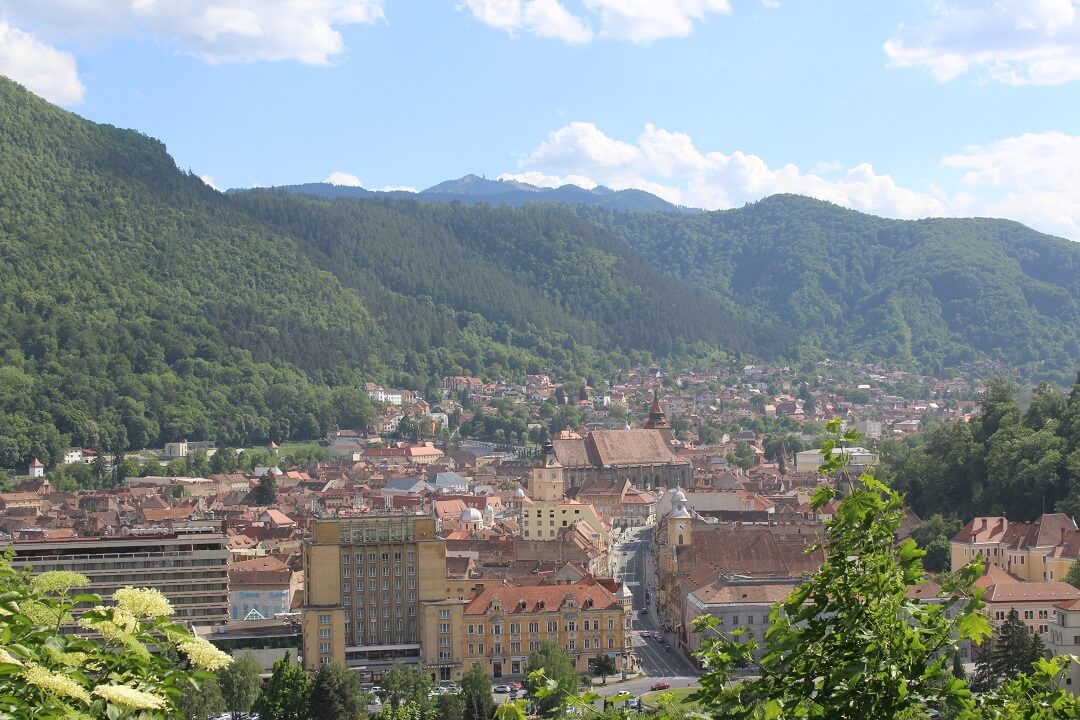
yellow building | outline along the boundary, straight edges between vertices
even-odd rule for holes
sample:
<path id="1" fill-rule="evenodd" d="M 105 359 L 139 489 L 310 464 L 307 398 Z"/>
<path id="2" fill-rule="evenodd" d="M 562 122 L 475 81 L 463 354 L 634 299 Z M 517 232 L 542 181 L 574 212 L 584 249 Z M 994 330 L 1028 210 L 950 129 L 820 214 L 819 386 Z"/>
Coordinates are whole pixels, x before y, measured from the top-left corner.
<path id="1" fill-rule="evenodd" d="M 1080 531 L 1073 520 L 1063 513 L 1043 514 L 1035 522 L 1015 522 L 1003 517 L 975 517 L 951 541 L 951 567 L 954 572 L 981 555 L 988 566 L 997 567 L 1025 581 L 1036 582 L 1060 580 L 1064 578 L 1069 568 L 1080 552 Z"/>
<path id="2" fill-rule="evenodd" d="M 599 584 L 520 587 L 499 587 L 486 590 L 457 612 L 458 606 L 438 609 L 450 618 L 440 621 L 440 647 L 446 646 L 462 652 L 466 669 L 478 662 L 493 679 L 525 676 L 529 652 L 538 649 L 542 641 L 551 641 L 569 652 L 579 672 L 588 672 L 598 655 L 605 654 L 615 658 L 617 669 L 622 669 L 630 651 L 629 643 L 632 611 L 632 595 L 624 584 L 617 596 Z M 459 616 L 461 624 L 454 624 Z"/>
<path id="3" fill-rule="evenodd" d="M 418 664 L 423 662 L 421 615 L 423 604 L 446 599 L 445 543 L 436 537 L 436 520 L 428 515 L 382 514 L 346 519 L 316 520 L 310 541 L 305 545 L 305 591 L 303 615 L 305 668 L 313 670 L 334 660 L 359 670 L 363 680 L 378 681 L 382 673 L 397 663 Z"/>
<path id="4" fill-rule="evenodd" d="M 562 528 L 568 527 L 579 521 L 585 521 L 592 530 L 591 543 L 600 550 L 606 550 L 610 543 L 610 531 L 593 506 L 565 498 L 565 469 L 557 460 L 553 447 L 549 443 L 536 467 L 532 471 L 530 486 L 531 503 L 522 503 L 520 523 L 523 538 L 527 540 L 556 540 Z"/>

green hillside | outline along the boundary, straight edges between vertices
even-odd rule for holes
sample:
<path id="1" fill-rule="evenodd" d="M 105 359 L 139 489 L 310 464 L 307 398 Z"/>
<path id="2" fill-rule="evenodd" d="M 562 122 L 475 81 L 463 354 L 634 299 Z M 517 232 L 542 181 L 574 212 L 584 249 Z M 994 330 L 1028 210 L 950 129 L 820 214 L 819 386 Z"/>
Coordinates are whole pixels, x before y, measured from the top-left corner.
<path id="1" fill-rule="evenodd" d="M 889 361 L 894 364 L 936 372 L 974 360 L 992 360 L 1020 368 L 1027 376 L 1068 382 L 1080 357 L 1080 244 L 1044 235 L 1014 222 L 979 218 L 901 221 L 879 218 L 800 196 L 779 195 L 736 209 L 699 215 L 621 214 L 589 208 L 574 208 L 574 212 L 613 231 L 662 268 L 782 324 L 798 334 L 806 355 Z"/>
<path id="2" fill-rule="evenodd" d="M 219 194 L 177 168 L 161 143 L 136 132 L 95 124 L 52 106 L 0 77 L 0 378 L 0 467 L 19 467 L 35 456 L 51 464 L 67 443 L 106 449 L 158 446 L 168 440 L 213 438 L 234 445 L 319 437 L 334 426 L 356 426 L 373 412 L 358 383 L 370 379 L 424 390 L 445 373 L 524 373 L 548 368 L 581 376 L 660 356 L 719 346 L 733 351 L 768 354 L 784 349 L 785 335 L 742 320 L 737 308 L 664 276 L 617 237 L 554 209 L 430 206 L 405 201 L 333 202 L 280 193 Z"/>

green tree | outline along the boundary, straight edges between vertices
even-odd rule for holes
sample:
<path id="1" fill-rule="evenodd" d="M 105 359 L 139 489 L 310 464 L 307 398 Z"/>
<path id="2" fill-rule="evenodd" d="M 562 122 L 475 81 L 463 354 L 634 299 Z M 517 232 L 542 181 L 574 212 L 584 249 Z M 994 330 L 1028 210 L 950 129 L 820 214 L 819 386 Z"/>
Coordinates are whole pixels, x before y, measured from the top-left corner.
<path id="1" fill-rule="evenodd" d="M 1066 575 L 1063 579 L 1063 581 L 1075 587 L 1080 588 L 1080 556 L 1070 564 L 1070 567 Z"/>
<path id="2" fill-rule="evenodd" d="M 9 556 L 0 556 L 0 633 L 4 637 L 0 653 L 0 713 L 7 717 L 55 720 L 74 717 L 159 720 L 176 717 L 191 691 L 213 682 L 212 671 L 226 667 L 232 659 L 204 640 L 192 636 L 184 626 L 171 620 L 172 606 L 158 590 L 126 587 L 113 592 L 114 607 L 103 607 L 101 598 L 93 593 L 72 594 L 73 590 L 91 585 L 88 577 L 69 571 L 46 572 L 33 577 L 10 567 Z M 72 618 L 76 606 L 82 611 L 76 622 Z"/>
<path id="3" fill-rule="evenodd" d="M 266 687 L 253 708 L 262 720 L 307 720 L 310 712 L 310 701 L 312 678 L 298 663 L 293 663 L 288 651 L 285 656 L 274 663 L 271 677 Z"/>
<path id="4" fill-rule="evenodd" d="M 355 673 L 339 663 L 334 662 L 321 666 L 312 683 L 311 692 L 310 716 L 312 720 L 356 720 L 365 709 L 362 700 L 359 678 Z"/>
<path id="5" fill-rule="evenodd" d="M 439 696 L 436 706 L 436 716 L 437 720 L 467 720 L 466 715 L 466 703 L 464 694 L 460 692 L 444 693 Z M 490 720 L 489 717 L 484 720 Z"/>
<path id="6" fill-rule="evenodd" d="M 276 480 L 272 472 L 268 472 L 262 476 L 254 490 L 253 495 L 254 501 L 256 505 L 272 505 L 276 502 L 277 496 L 277 491 Z"/>
<path id="7" fill-rule="evenodd" d="M 395 709 L 409 702 L 416 707 L 420 713 L 421 718 L 427 719 L 433 716 L 433 704 L 430 697 L 433 685 L 430 675 L 421 669 L 398 664 L 385 673 L 382 680 L 383 696 L 384 702 Z"/>
<path id="8" fill-rule="evenodd" d="M 607 676 L 615 673 L 617 669 L 616 663 L 614 659 L 611 655 L 605 653 L 601 653 L 596 656 L 593 667 L 594 672 L 602 677 L 602 681 L 606 686 L 606 680 Z"/>
<path id="9" fill-rule="evenodd" d="M 945 578 L 945 602 L 926 603 L 908 597 L 907 588 L 927 580 L 921 565 L 922 552 L 911 538 L 897 545 L 894 538 L 905 512 L 903 497 L 865 473 L 840 504 L 836 516 L 826 523 L 826 559 L 818 571 L 772 610 L 763 646 L 719 633 L 715 617 L 700 618 L 695 629 L 710 635 L 703 645 L 702 659 L 710 669 L 694 697 L 715 718 L 893 718 L 933 705 L 964 720 L 986 717 L 1014 720 L 1030 717 L 1029 708 L 1055 708 L 1034 718 L 1077 717 L 1080 701 L 1053 686 L 1053 680 L 1071 660 L 1040 661 L 1031 676 L 1021 676 L 975 699 L 963 680 L 953 676 L 948 665 L 959 641 L 981 641 L 991 634 L 989 623 L 979 611 L 985 606 L 972 586 L 983 569 L 978 561 Z M 832 448 L 852 446 L 860 437 L 852 431 L 839 435 L 839 419 L 827 424 L 833 437 L 822 445 L 824 474 L 838 472 L 848 463 L 845 453 L 831 454 Z M 822 507 L 837 497 L 835 489 L 821 488 L 813 495 L 811 506 Z M 728 682 L 737 666 L 751 666 L 757 677 L 733 685 Z"/>
<path id="10" fill-rule="evenodd" d="M 1012 609 L 1006 619 L 994 630 L 992 640 L 981 646 L 976 658 L 976 670 L 971 684 L 973 689 L 983 692 L 997 687 L 1006 681 L 1014 678 L 1023 673 L 1031 671 L 1034 664 L 1045 655 L 1045 647 L 1039 635 L 1031 631 L 1020 618 L 1016 610 Z"/>
<path id="11" fill-rule="evenodd" d="M 577 670 L 569 653 L 557 644 L 548 640 L 543 640 L 538 648 L 530 653 L 528 662 L 529 676 L 526 685 L 530 695 L 535 696 L 539 715 L 547 717 L 558 711 L 567 696 L 576 695 L 579 682 Z M 543 669 L 546 680 L 545 684 L 550 684 L 551 692 L 542 697 L 538 696 L 536 691 L 541 687 L 541 683 L 535 680 L 531 673 Z"/>
<path id="12" fill-rule="evenodd" d="M 185 720 L 211 720 L 227 709 L 219 687 L 215 678 L 209 678 L 198 686 L 192 685 L 187 687 L 177 701 L 177 710 Z"/>
<path id="13" fill-rule="evenodd" d="M 911 537 L 926 553 L 923 559 L 923 565 L 928 571 L 935 572 L 947 571 L 951 569 L 951 540 L 961 528 L 962 524 L 957 519 L 947 519 L 943 515 L 936 513 L 929 518 L 918 524 L 911 532 Z"/>
<path id="14" fill-rule="evenodd" d="M 461 683 L 463 696 L 465 704 L 465 720 L 491 720 L 494 707 L 492 696 L 492 686 L 490 678 L 479 663 L 474 663 L 470 669 L 463 675 Z"/>
<path id="15" fill-rule="evenodd" d="M 96 452 L 91 464 L 95 486 L 98 488 L 104 487 L 107 469 L 103 448 L 99 447 Z"/>
<path id="16" fill-rule="evenodd" d="M 169 461 L 164 468 L 164 474 L 169 477 L 181 477 L 185 476 L 189 473 L 187 460 L 179 458 Z M 161 468 L 156 469 L 160 472 Z"/>
<path id="17" fill-rule="evenodd" d="M 250 652 L 246 652 L 240 656 L 228 667 L 219 672 L 217 680 L 227 710 L 236 718 L 241 714 L 249 712 L 257 701 L 260 691 L 262 666 L 254 654 Z"/>

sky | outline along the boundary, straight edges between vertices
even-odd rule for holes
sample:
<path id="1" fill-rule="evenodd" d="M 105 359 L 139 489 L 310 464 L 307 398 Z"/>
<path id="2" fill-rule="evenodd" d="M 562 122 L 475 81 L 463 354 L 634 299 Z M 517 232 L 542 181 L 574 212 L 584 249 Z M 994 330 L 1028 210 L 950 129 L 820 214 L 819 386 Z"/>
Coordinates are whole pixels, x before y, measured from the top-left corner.
<path id="1" fill-rule="evenodd" d="M 1011 218 L 1045 232 L 1080 241 L 1080 0 L 324 0 L 0 0 L 0 72 L 47 99 L 92 120 L 138 130 L 164 141 L 179 166 L 221 189 L 324 181 L 381 189 L 421 189 L 469 173 L 551 186 L 570 183 L 649 190 L 674 203 L 713 210 L 736 207 L 779 192 L 801 193 L 886 217 L 983 216 Z"/>

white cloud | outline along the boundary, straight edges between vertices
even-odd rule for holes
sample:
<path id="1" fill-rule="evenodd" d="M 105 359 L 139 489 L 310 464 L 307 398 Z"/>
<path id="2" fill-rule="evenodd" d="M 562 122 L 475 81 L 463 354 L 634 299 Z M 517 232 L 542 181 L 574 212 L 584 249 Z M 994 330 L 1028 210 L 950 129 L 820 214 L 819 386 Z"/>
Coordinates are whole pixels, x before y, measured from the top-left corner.
<path id="1" fill-rule="evenodd" d="M 966 191 L 964 198 L 971 212 L 987 215 L 1015 219 L 1045 231 L 1080 240 L 1080 137 L 1057 132 L 1042 133 L 1028 133 L 998 140 L 988 144 L 966 148 L 962 153 L 947 156 L 943 161 L 944 166 L 964 171 L 961 180 Z"/>
<path id="2" fill-rule="evenodd" d="M 577 177 L 618 189 L 635 188 L 646 190 L 674 203 L 709 209 L 730 208 L 777 193 L 795 193 L 830 201 L 843 206 L 890 217 L 913 218 L 936 216 L 981 215 L 1014 219 L 1046 232 L 1080 240 L 1080 137 L 1057 133 L 1027 134 L 969 148 L 941 160 L 947 171 L 957 171 L 952 194 L 935 185 L 909 189 L 864 161 L 846 168 L 834 162 L 818 163 L 815 170 L 805 171 L 793 164 L 771 167 L 763 158 L 742 150 L 705 152 L 697 148 L 690 136 L 648 124 L 632 143 L 612 138 L 590 122 L 573 122 L 554 131 L 523 161 L 520 172 L 499 177 L 552 187 Z"/>
<path id="3" fill-rule="evenodd" d="M 354 175 L 338 171 L 332 173 L 323 180 L 324 183 L 328 183 L 333 185 L 355 187 L 363 187 L 362 183 L 358 177 Z"/>
<path id="4" fill-rule="evenodd" d="M 344 25 L 370 23 L 384 19 L 383 0 L 133 0 L 97 2 L 90 0 L 9 0 L 5 5 L 8 14 L 21 23 L 62 38 L 77 38 L 84 43 L 88 36 L 107 37 L 138 32 L 146 32 L 186 53 L 194 55 L 210 63 L 246 62 L 291 60 L 309 64 L 326 64 L 345 51 L 344 41 L 337 28 Z"/>
<path id="5" fill-rule="evenodd" d="M 199 175 L 200 180 L 201 180 L 209 187 L 217 191 L 220 191 L 220 189 L 213 178 L 213 177 L 207 174 L 202 174 L 204 175 Z"/>
<path id="6" fill-rule="evenodd" d="M 559 0 L 461 0 L 459 8 L 466 9 L 480 22 L 511 33 L 522 32 L 561 40 L 570 44 L 588 43 L 596 36 L 639 43 L 648 43 L 658 39 L 688 36 L 693 30 L 695 23 L 702 21 L 710 14 L 724 14 L 732 12 L 729 0 L 582 0 L 582 15 L 574 14 Z"/>
<path id="7" fill-rule="evenodd" d="M 388 185 L 378 189 L 382 192 L 402 192 L 417 193 L 420 191 L 416 188 L 411 186 L 392 186 Z"/>
<path id="8" fill-rule="evenodd" d="M 504 173 L 497 176 L 497 180 L 520 182 L 540 187 L 551 188 L 557 188 L 568 184 L 575 185 L 590 190 L 596 187 L 597 183 L 588 177 L 577 175 L 558 176 L 554 175 L 548 175 L 538 171 L 529 171 L 520 173 Z"/>
<path id="9" fill-rule="evenodd" d="M 901 26 L 883 46 L 892 66 L 925 68 L 939 81 L 946 82 L 968 72 L 976 72 L 981 78 L 1012 84 L 1052 85 L 1080 80 L 1080 10 L 1074 0 L 939 0 L 931 5 L 933 17 L 926 22 Z"/>
<path id="10" fill-rule="evenodd" d="M 474 18 L 487 25 L 512 33 L 522 31 L 542 37 L 558 39 L 571 44 L 588 43 L 594 35 L 588 23 L 570 12 L 557 0 L 464 0 L 458 7 L 468 9 Z"/>
<path id="11" fill-rule="evenodd" d="M 51 102 L 63 105 L 77 104 L 83 102 L 85 90 L 79 78 L 75 60 L 72 55 L 44 43 L 31 34 L 10 26 L 5 20 L 0 20 L 0 73 L 24 85 L 30 90 Z"/>

